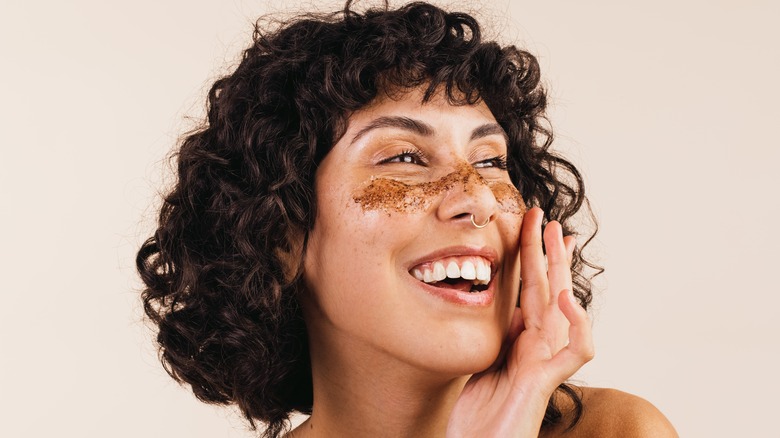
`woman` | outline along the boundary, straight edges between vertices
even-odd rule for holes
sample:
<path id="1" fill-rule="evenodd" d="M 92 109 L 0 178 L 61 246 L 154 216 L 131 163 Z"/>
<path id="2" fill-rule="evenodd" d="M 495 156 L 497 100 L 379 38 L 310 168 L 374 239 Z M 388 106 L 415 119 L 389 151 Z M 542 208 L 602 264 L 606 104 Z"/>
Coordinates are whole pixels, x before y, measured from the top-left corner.
<path id="1" fill-rule="evenodd" d="M 265 437 L 284 434 L 291 411 L 311 416 L 288 436 L 585 436 L 676 436 L 665 418 L 645 401 L 617 391 L 577 388 L 563 382 L 593 356 L 590 326 L 584 307 L 591 301 L 590 280 L 570 222 L 585 203 L 582 179 L 573 165 L 548 151 L 552 136 L 544 125 L 545 96 L 535 58 L 522 50 L 481 41 L 479 24 L 467 14 L 446 12 L 425 2 L 358 13 L 348 3 L 340 14 L 300 17 L 272 30 L 256 29 L 254 40 L 235 72 L 215 82 L 209 94 L 208 118 L 203 127 L 185 138 L 178 153 L 178 180 L 162 206 L 158 231 L 138 251 L 138 269 L 146 285 L 143 295 L 146 313 L 158 327 L 162 361 L 173 378 L 189 384 L 197 397 L 209 403 L 236 404 L 253 427 L 258 420 L 266 424 Z"/>

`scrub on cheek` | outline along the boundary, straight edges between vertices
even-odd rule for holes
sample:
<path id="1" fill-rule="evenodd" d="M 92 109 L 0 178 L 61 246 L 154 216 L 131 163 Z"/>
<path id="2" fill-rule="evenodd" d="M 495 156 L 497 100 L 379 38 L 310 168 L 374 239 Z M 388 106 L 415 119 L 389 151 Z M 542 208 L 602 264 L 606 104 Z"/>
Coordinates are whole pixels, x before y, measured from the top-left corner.
<path id="1" fill-rule="evenodd" d="M 501 211 L 514 214 L 524 214 L 526 210 L 525 204 L 519 192 L 512 184 L 504 182 L 490 182 L 485 180 L 474 167 L 467 163 L 460 163 L 456 170 L 435 181 L 416 184 L 407 184 L 396 180 L 384 178 L 372 178 L 371 182 L 353 197 L 354 202 L 360 204 L 364 210 L 382 210 L 388 212 L 404 212 L 408 213 L 421 211 L 427 209 L 438 196 L 459 184 L 463 187 L 464 192 L 471 192 L 476 184 L 486 185 L 491 189 Z"/>
<path id="2" fill-rule="evenodd" d="M 498 202 L 500 210 L 507 213 L 522 215 L 526 212 L 527 209 L 524 200 L 515 186 L 509 183 L 503 182 L 494 182 L 488 184 L 495 197 Z"/>

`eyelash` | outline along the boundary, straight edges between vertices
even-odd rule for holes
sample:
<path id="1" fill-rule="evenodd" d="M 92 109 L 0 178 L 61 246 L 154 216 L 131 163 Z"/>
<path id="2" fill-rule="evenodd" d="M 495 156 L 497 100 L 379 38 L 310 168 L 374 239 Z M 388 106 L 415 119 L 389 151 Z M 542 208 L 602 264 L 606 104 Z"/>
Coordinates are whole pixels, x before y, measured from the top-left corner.
<path id="1" fill-rule="evenodd" d="M 412 149 L 408 149 L 396 155 L 381 161 L 380 164 L 395 163 L 409 163 L 414 164 L 425 165 L 426 161 L 424 155 L 420 151 Z M 403 161 L 402 157 L 411 157 L 414 161 L 411 162 Z"/>
<path id="2" fill-rule="evenodd" d="M 501 170 L 507 170 L 507 159 L 506 155 L 501 155 L 492 158 L 475 163 L 474 168 L 483 168 L 482 164 L 490 163 L 492 166 Z"/>
<path id="3" fill-rule="evenodd" d="M 412 164 L 425 165 L 426 161 L 424 156 L 419 150 L 408 149 L 396 155 L 381 161 L 380 164 L 397 163 L 408 163 Z M 507 160 L 506 155 L 501 155 L 489 159 L 478 162 L 474 164 L 474 168 L 486 168 L 490 167 L 497 168 L 501 170 L 507 170 Z M 411 157 L 414 161 L 403 161 L 403 157 Z M 490 164 L 490 166 L 485 166 L 485 164 Z"/>

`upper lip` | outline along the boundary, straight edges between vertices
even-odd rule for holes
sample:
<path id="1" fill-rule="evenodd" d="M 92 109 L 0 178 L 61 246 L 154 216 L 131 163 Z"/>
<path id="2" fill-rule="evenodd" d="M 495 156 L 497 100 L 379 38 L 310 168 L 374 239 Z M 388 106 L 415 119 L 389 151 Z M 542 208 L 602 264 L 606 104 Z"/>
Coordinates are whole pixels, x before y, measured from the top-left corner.
<path id="1" fill-rule="evenodd" d="M 478 256 L 487 259 L 490 263 L 492 267 L 496 265 L 495 261 L 497 260 L 498 256 L 497 251 L 491 247 L 485 246 L 480 247 L 463 245 L 461 246 L 452 246 L 439 249 L 411 261 L 407 263 L 405 267 L 407 271 L 423 263 L 436 260 L 447 257 L 464 256 Z"/>

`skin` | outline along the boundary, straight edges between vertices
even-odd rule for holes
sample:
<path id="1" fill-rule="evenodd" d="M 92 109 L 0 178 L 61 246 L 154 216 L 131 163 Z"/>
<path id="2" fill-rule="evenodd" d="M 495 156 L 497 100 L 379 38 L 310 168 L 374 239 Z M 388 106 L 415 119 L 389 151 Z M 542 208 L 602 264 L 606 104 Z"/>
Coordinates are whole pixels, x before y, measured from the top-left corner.
<path id="1" fill-rule="evenodd" d="M 483 128 L 495 124 L 495 119 L 485 104 L 452 106 L 440 95 L 422 105 L 420 89 L 392 98 L 383 98 L 351 115 L 347 131 L 320 164 L 316 177 L 317 217 L 304 254 L 304 278 L 309 292 L 301 298 L 310 341 L 314 400 L 312 416 L 289 435 L 297 437 L 340 436 L 500 436 L 537 437 L 548 399 L 556 387 L 594 356 L 588 316 L 572 297 L 570 262 L 575 239 L 562 236 L 560 225 L 553 221 L 542 231 L 542 212 L 537 207 L 526 212 L 516 193 L 507 194 L 508 174 L 495 165 L 494 158 L 506 154 L 506 139 L 500 131 Z M 469 306 L 451 302 L 428 292 L 408 270 L 434 252 L 455 246 L 487 249 L 495 255 L 494 299 L 488 306 Z M 400 192 L 363 203 L 376 181 L 390 181 Z M 422 131 L 407 124 L 376 124 L 377 119 L 405 117 L 426 128 Z M 413 209 L 398 201 L 417 196 Z M 471 224 L 472 213 L 480 223 L 489 222 L 483 229 Z M 415 150 L 421 159 L 403 153 Z M 542 239 L 547 247 L 546 260 L 542 250 Z M 518 289 L 522 274 L 523 290 Z"/>
<path id="2" fill-rule="evenodd" d="M 679 436 L 671 423 L 657 408 L 647 401 L 637 396 L 613 389 L 605 388 L 591 388 L 583 387 L 577 389 L 581 392 L 584 408 L 582 417 L 575 427 L 570 430 L 566 430 L 569 423 L 569 419 L 562 424 L 544 431 L 538 437 L 543 438 L 563 437 L 568 438 L 588 438 L 592 437 L 607 438 L 640 437 L 667 437 L 674 438 Z M 558 400 L 565 412 L 571 408 L 571 400 L 560 396 Z"/>

